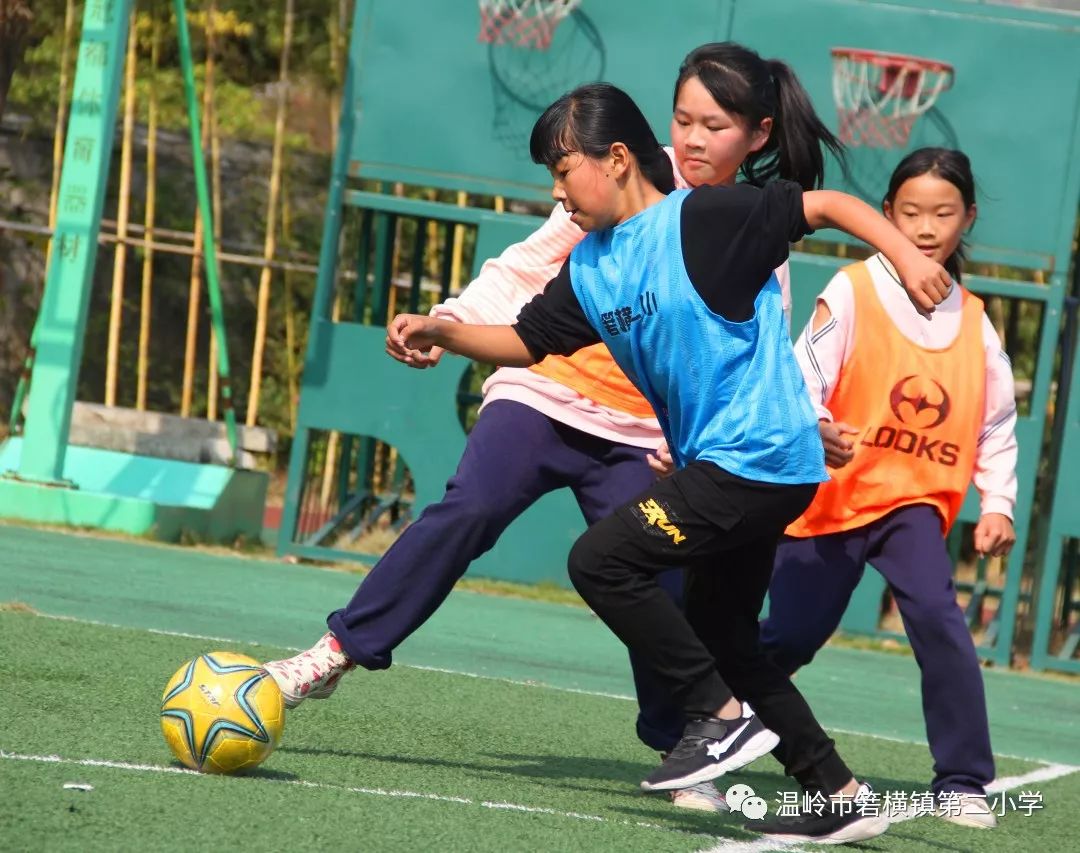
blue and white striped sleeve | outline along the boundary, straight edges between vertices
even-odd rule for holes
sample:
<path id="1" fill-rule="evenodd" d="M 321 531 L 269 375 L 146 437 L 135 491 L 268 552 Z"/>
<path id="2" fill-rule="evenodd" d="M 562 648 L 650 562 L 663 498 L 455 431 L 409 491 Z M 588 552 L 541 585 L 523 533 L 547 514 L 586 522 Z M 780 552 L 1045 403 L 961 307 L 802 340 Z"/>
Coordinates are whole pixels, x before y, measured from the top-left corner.
<path id="1" fill-rule="evenodd" d="M 841 271 L 829 283 L 817 299 L 816 306 L 824 304 L 830 316 L 822 322 L 817 321 L 817 309 L 795 343 L 795 353 L 818 418 L 824 420 L 833 421 L 828 405 L 848 354 L 853 331 L 854 313 L 854 296 L 850 279 Z"/>
<path id="2" fill-rule="evenodd" d="M 1011 362 L 1002 347 L 996 331 L 985 314 L 983 320 L 983 334 L 986 363 L 986 379 L 983 422 L 978 439 L 973 480 L 981 498 L 981 514 L 999 513 L 1012 518 L 1017 494 L 1016 470 L 1018 449 L 1015 433 L 1017 414 L 1014 381 Z"/>

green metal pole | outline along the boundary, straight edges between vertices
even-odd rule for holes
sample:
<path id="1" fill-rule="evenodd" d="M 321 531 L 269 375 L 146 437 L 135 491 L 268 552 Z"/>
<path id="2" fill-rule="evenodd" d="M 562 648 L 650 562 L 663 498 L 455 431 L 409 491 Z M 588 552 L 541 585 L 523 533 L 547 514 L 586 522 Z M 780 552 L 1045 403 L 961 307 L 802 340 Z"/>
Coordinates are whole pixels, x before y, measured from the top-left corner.
<path id="1" fill-rule="evenodd" d="M 210 304 L 212 325 L 217 339 L 218 367 L 221 383 L 221 396 L 233 464 L 237 462 L 237 428 L 232 396 L 230 367 L 214 237 L 213 214 L 207 180 L 204 153 L 201 146 L 201 131 L 188 25 L 184 0 L 173 0 L 178 29 L 178 37 L 191 141 L 193 164 L 199 210 L 202 218 L 205 237 L 203 243 L 208 295 Z"/>
<path id="2" fill-rule="evenodd" d="M 354 85 L 359 70 L 363 34 L 363 16 L 369 12 L 359 1 L 354 8 L 350 46 L 343 84 L 339 126 L 324 213 L 324 225 L 320 250 L 318 275 L 313 300 L 304 372 L 310 377 L 318 368 L 318 357 L 323 324 L 329 323 L 335 287 L 341 232 L 343 198 L 345 194 L 355 121 Z M 308 453 L 311 431 L 305 420 L 304 399 L 301 395 L 296 432 L 291 449 L 286 491 L 277 547 L 277 554 L 287 554 L 293 546 L 307 472 Z"/>
<path id="3" fill-rule="evenodd" d="M 34 380 L 29 391 L 25 434 L 18 471 L 10 473 L 24 480 L 64 485 L 63 471 L 81 357 L 103 206 L 107 185 L 123 61 L 132 0 L 100 0 L 86 4 L 59 190 L 53 252 L 35 330 Z"/>

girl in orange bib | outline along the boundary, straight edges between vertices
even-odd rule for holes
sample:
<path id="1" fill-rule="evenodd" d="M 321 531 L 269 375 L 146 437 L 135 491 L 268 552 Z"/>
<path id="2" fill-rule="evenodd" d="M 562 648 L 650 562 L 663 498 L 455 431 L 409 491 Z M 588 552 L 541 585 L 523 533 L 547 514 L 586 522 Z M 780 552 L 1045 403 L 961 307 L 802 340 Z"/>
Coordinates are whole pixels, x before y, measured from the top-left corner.
<path id="1" fill-rule="evenodd" d="M 1016 539 L 1011 521 L 1016 491 L 1015 401 L 1011 365 L 979 299 L 959 285 L 963 235 L 976 219 L 975 190 L 968 157 L 958 151 L 930 148 L 911 153 L 895 170 L 883 203 L 884 214 L 927 255 L 945 266 L 956 282 L 929 322 L 913 309 L 891 265 L 880 254 L 841 270 L 818 298 L 816 313 L 796 343 L 796 352 L 817 411 L 832 479 L 821 487 L 806 513 L 789 527 L 778 551 L 770 592 L 770 613 L 761 628 L 761 641 L 776 662 L 789 673 L 808 663 L 838 625 L 867 561 L 885 577 L 895 597 L 922 675 L 923 709 L 935 773 L 933 784 L 941 816 L 964 825 L 991 829 L 997 821 L 986 803 L 985 786 L 995 777 L 983 684 L 974 645 L 956 597 L 945 539 L 972 480 L 980 493 L 982 514 L 975 532 L 976 551 L 1003 557 Z"/>

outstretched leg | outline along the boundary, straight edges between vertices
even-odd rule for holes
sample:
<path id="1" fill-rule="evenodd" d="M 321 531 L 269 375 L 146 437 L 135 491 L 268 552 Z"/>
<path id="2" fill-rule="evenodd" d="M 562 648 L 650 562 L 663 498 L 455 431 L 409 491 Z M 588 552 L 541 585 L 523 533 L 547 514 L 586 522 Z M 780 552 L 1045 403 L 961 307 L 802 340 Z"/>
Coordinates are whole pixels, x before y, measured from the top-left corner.
<path id="1" fill-rule="evenodd" d="M 344 670 L 354 664 L 371 670 L 390 667 L 393 650 L 436 611 L 473 560 L 491 548 L 508 525 L 544 493 L 566 485 L 580 459 L 563 445 L 556 423 L 528 406 L 510 401 L 497 401 L 484 408 L 468 439 L 464 454 L 441 502 L 427 507 L 403 533 L 367 575 L 348 604 L 328 617 L 329 632 L 315 647 L 290 659 L 266 664 L 292 708 L 305 698 L 323 698 L 331 693 Z"/>

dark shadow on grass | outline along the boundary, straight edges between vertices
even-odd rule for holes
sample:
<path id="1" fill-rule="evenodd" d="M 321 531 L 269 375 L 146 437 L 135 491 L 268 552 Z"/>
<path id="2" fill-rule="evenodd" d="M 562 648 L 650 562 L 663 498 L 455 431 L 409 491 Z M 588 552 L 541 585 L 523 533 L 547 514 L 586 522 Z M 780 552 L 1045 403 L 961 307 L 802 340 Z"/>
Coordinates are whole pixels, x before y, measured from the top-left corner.
<path id="1" fill-rule="evenodd" d="M 422 757 L 297 746 L 281 746 L 279 752 L 364 759 L 407 765 L 448 767 L 544 779 L 594 779 L 621 784 L 630 784 L 636 789 L 640 780 L 652 767 L 646 763 L 578 756 L 535 756 L 500 753 L 477 753 L 478 757 L 490 759 L 501 764 L 489 764 L 467 761 L 455 761 L 432 757 Z"/>
<path id="2" fill-rule="evenodd" d="M 480 753 L 476 762 L 414 757 L 345 750 L 282 745 L 280 752 L 381 762 L 391 765 L 462 770 L 476 777 L 498 782 L 510 780 L 527 780 L 547 788 L 603 795 L 612 799 L 597 805 L 603 813 L 623 815 L 632 820 L 661 824 L 667 829 L 705 835 L 713 838 L 739 840 L 749 835 L 732 822 L 729 815 L 685 810 L 674 807 L 665 794 L 650 795 L 640 791 L 639 782 L 653 766 L 645 763 L 577 756 L 557 757 L 494 753 Z M 482 759 L 490 759 L 492 763 L 483 763 Z"/>
<path id="3" fill-rule="evenodd" d="M 318 756 L 322 755 L 385 762 L 394 764 L 456 768 L 496 775 L 509 775 L 548 780 L 591 779 L 637 788 L 641 780 L 654 766 L 648 763 L 584 756 L 531 755 L 512 753 L 478 753 L 478 757 L 490 759 L 499 764 L 489 764 L 471 761 L 455 761 L 432 757 L 419 757 L 363 751 L 356 751 L 289 745 L 279 747 L 279 752 Z M 771 771 L 745 769 L 716 781 L 722 792 L 736 781 L 749 785 L 757 791 L 767 791 L 768 798 L 777 797 L 780 789 L 796 789 L 795 783 L 783 777 L 781 769 L 773 763 Z M 886 791 L 920 792 L 927 789 L 926 784 L 877 776 L 860 776 L 869 781 L 880 794 Z M 583 785 L 566 787 L 590 789 Z"/>
<path id="4" fill-rule="evenodd" d="M 632 792 L 637 790 L 639 781 L 651 767 L 647 765 L 626 761 L 579 757 L 527 756 L 487 753 L 480 753 L 478 757 L 492 759 L 491 764 L 481 761 L 458 761 L 432 757 L 422 757 L 297 746 L 281 746 L 278 752 L 318 756 L 326 756 L 380 762 L 401 766 L 434 767 L 463 770 L 475 775 L 496 779 L 508 777 L 538 779 L 568 790 L 597 791 L 598 785 L 573 783 L 575 779 L 600 780 L 609 784 L 599 789 L 608 788 L 613 793 L 620 793 L 623 787 Z"/>
<path id="5" fill-rule="evenodd" d="M 258 766 L 247 770 L 229 774 L 222 774 L 206 773 L 201 775 L 216 777 L 251 778 L 264 779 L 276 781 L 295 781 L 300 778 L 297 774 Z M 183 770 L 191 770 L 179 761 L 170 761 L 168 766 Z"/>

